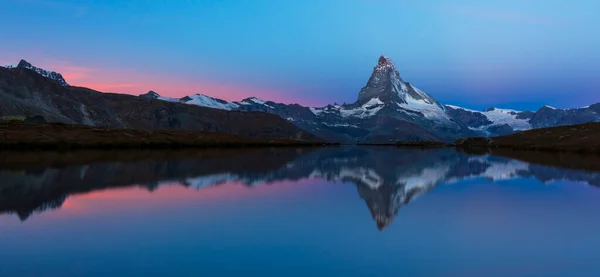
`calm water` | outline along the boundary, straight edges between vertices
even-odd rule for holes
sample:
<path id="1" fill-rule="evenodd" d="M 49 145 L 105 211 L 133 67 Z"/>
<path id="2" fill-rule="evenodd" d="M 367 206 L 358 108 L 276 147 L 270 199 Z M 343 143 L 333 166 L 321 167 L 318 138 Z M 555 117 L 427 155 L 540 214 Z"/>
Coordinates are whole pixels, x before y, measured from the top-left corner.
<path id="1" fill-rule="evenodd" d="M 155 158 L 142 161 L 96 162 L 64 166 L 32 165 L 0 165 L 0 276 L 332 276 L 600 276 L 600 172 L 544 166 L 490 155 L 470 156 L 450 149 L 428 150 L 411 150 L 391 148 L 347 148 L 256 150 L 205 154 L 195 157 L 166 161 Z"/>

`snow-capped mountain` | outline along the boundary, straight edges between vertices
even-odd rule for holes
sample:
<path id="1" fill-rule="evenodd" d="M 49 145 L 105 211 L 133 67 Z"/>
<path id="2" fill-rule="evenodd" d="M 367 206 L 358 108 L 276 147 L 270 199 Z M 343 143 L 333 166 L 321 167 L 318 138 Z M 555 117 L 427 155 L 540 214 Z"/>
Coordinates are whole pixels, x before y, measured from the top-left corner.
<path id="1" fill-rule="evenodd" d="M 541 108 L 536 112 L 494 108 L 478 111 L 451 105 L 442 105 L 435 98 L 402 79 L 396 65 L 387 57 L 381 55 L 366 85 L 359 91 L 357 101 L 351 104 L 337 105 L 328 105 L 324 107 L 306 107 L 296 104 L 285 104 L 251 97 L 238 102 L 231 102 L 200 94 L 177 99 L 163 97 L 157 94 L 141 96 L 168 101 L 179 102 L 217 109 L 247 111 L 258 111 L 276 114 L 300 128 L 333 142 L 352 143 L 380 143 L 400 141 L 426 141 L 431 140 L 452 141 L 461 137 L 480 136 L 493 136 L 504 135 L 528 129 L 600 121 L 600 103 L 579 109 L 562 110 L 546 106 Z"/>
<path id="2" fill-rule="evenodd" d="M 375 101 L 379 104 L 383 105 L 385 104 L 396 105 L 401 109 L 414 113 L 420 113 L 427 118 L 443 121 L 449 121 L 448 115 L 444 111 L 444 107 L 439 103 L 434 98 L 407 82 L 403 81 L 394 63 L 387 57 L 381 56 L 367 84 L 359 93 L 358 99 L 354 106 L 361 105 Z"/>
<path id="3" fill-rule="evenodd" d="M 224 110 L 234 110 L 240 107 L 239 105 L 234 103 L 201 94 L 197 94 L 183 97 L 184 98 L 176 98 L 164 97 L 153 91 L 149 91 L 148 93 L 140 95 L 138 96 L 145 98 L 161 100 L 169 102 L 176 102 L 193 105 Z"/>
<path id="4" fill-rule="evenodd" d="M 331 141 L 350 143 L 359 143 L 387 142 L 401 140 L 445 140 L 450 141 L 464 136 L 464 130 L 470 132 L 468 128 L 460 126 L 445 112 L 446 108 L 431 96 L 401 78 L 399 72 L 393 62 L 385 56 L 381 56 L 366 85 L 359 93 L 357 101 L 351 104 L 339 105 L 330 105 L 323 107 L 306 107 L 296 104 L 286 104 L 263 100 L 253 97 L 237 102 L 230 102 L 203 95 L 201 101 L 183 101 L 187 98 L 175 99 L 146 94 L 141 96 L 168 101 L 175 101 L 212 108 L 229 109 L 244 111 L 259 111 L 276 114 L 303 129 Z"/>
<path id="5" fill-rule="evenodd" d="M 43 77 L 57 81 L 60 85 L 65 86 L 69 86 L 69 85 L 60 73 L 39 68 L 34 66 L 30 63 L 24 60 L 21 60 L 18 65 L 8 65 L 3 67 L 8 68 L 23 68 L 31 70 L 43 76 Z"/>
<path id="6" fill-rule="evenodd" d="M 510 134 L 519 131 L 528 130 L 536 128 L 551 127 L 577 124 L 581 124 L 589 122 L 600 122 L 600 103 L 592 105 L 586 107 L 571 109 L 559 109 L 549 106 L 545 106 L 539 109 L 535 112 L 527 111 L 519 111 L 506 109 L 490 108 L 483 111 L 478 111 L 451 105 L 446 105 L 446 111 L 455 121 L 484 136 L 494 136 Z"/>

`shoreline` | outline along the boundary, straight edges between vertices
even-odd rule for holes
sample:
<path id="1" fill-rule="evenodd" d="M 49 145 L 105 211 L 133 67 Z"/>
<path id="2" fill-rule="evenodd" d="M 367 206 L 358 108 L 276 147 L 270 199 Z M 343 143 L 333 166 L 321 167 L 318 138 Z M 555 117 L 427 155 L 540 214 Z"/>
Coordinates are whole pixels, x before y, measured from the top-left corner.
<path id="1" fill-rule="evenodd" d="M 12 122 L 0 122 L 0 150 L 25 151 L 51 150 L 58 151 L 81 150 L 114 150 L 133 149 L 139 150 L 195 149 L 230 148 L 301 147 L 334 146 L 338 144 L 316 141 L 298 140 L 290 138 L 247 137 L 223 133 L 213 133 L 188 130 L 145 130 L 96 127 L 81 125 L 53 124 L 31 124 L 10 121 Z"/>

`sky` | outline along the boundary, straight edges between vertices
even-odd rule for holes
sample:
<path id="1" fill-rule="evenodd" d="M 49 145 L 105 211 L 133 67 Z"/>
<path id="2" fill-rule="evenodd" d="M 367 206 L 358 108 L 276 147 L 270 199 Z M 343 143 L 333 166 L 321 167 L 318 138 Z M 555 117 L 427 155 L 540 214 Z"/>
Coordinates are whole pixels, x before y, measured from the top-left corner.
<path id="1" fill-rule="evenodd" d="M 356 101 L 359 91 L 366 83 L 380 55 L 386 55 L 396 63 L 402 77 L 444 103 L 479 109 L 493 107 L 535 110 L 545 104 L 561 108 L 581 107 L 600 101 L 600 36 L 598 32 L 600 0 L 510 0 L 498 1 L 476 0 L 434 0 L 412 1 L 388 0 L 310 0 L 300 1 L 260 0 L 189 0 L 167 1 L 139 0 L 2 0 L 0 16 L 5 22 L 0 29 L 0 64 L 16 64 L 22 58 L 37 66 L 60 72 L 70 84 L 110 92 L 140 94 L 153 90 L 164 96 L 178 97 L 198 93 L 229 100 L 239 100 L 252 96 L 274 101 L 315 106 Z"/>

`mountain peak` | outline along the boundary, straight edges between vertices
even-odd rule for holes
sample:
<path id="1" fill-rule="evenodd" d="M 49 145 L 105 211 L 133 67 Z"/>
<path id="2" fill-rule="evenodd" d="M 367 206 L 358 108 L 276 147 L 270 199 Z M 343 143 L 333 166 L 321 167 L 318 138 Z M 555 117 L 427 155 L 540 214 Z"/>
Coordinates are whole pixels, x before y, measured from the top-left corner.
<path id="1" fill-rule="evenodd" d="M 25 60 L 22 59 L 17 66 L 19 68 L 24 68 L 30 70 L 31 70 L 44 77 L 50 79 L 57 81 L 60 85 L 65 86 L 69 86 L 69 85 L 66 81 L 61 74 L 56 72 L 47 70 L 33 66 L 33 65 Z"/>
<path id="2" fill-rule="evenodd" d="M 151 91 L 148 92 L 144 94 L 139 95 L 139 97 L 149 98 L 152 99 L 156 99 L 160 97 L 161 96 L 157 93 L 151 90 Z"/>
<path id="3" fill-rule="evenodd" d="M 17 66 L 18 67 L 31 69 L 33 67 L 31 63 L 27 62 L 28 61 L 21 59 Z"/>
<path id="4" fill-rule="evenodd" d="M 378 65 L 391 65 L 393 66 L 394 64 L 392 60 L 386 56 L 384 55 L 380 56 L 380 57 L 378 61 Z"/>

